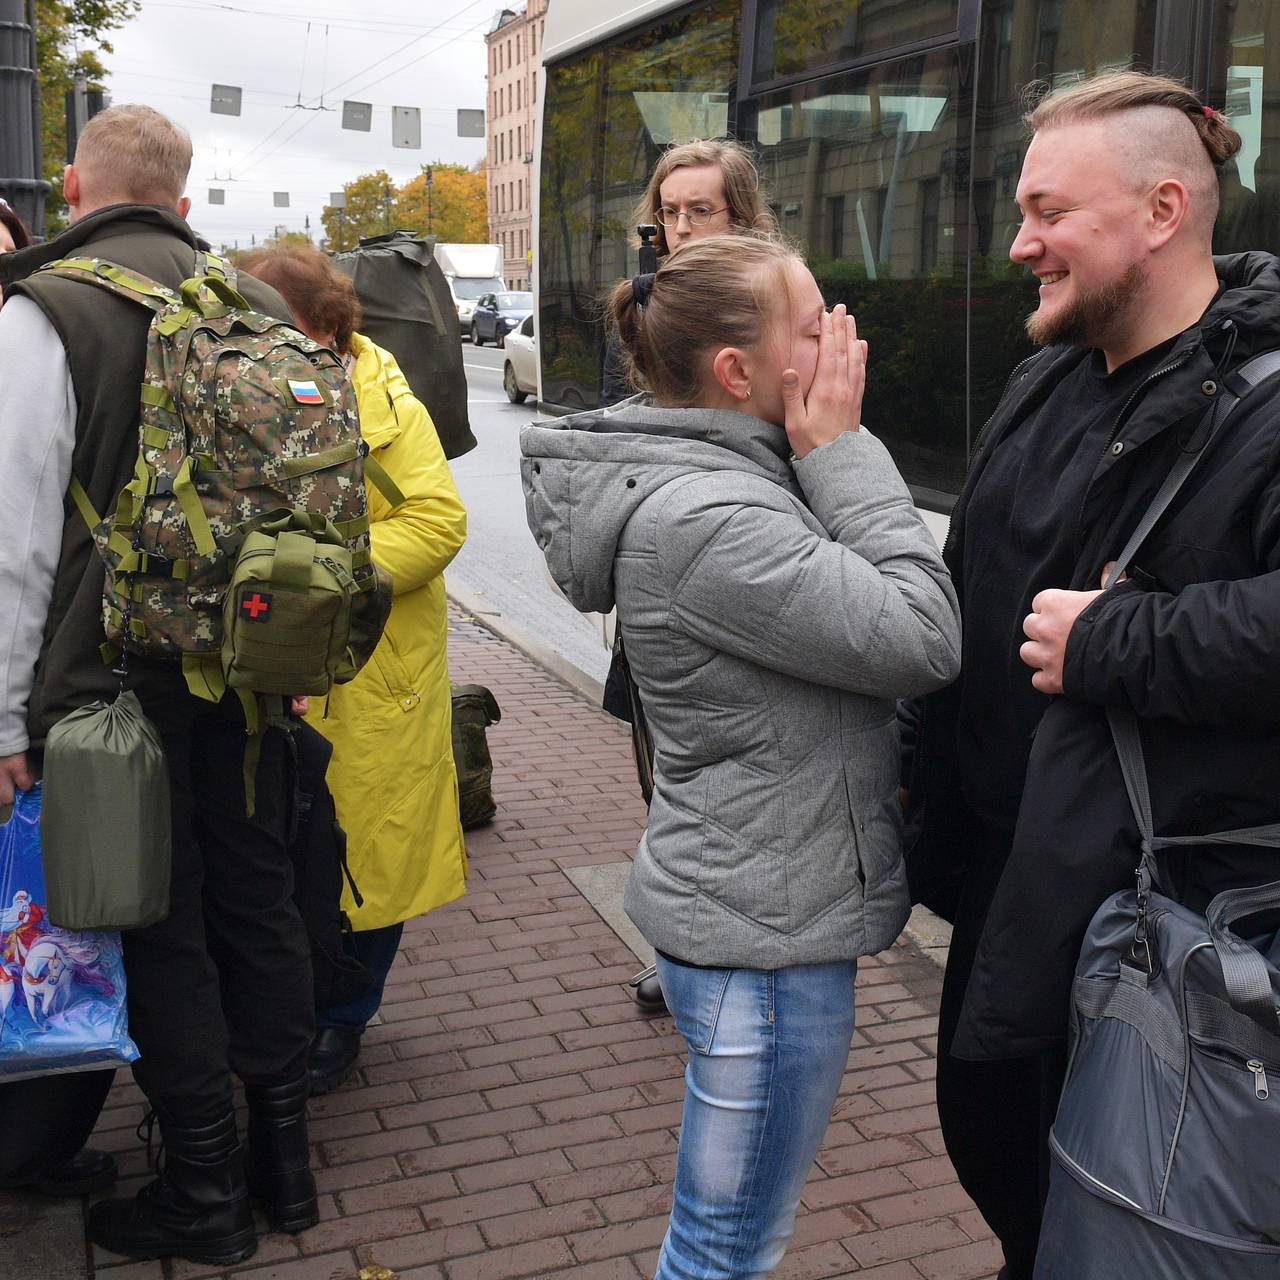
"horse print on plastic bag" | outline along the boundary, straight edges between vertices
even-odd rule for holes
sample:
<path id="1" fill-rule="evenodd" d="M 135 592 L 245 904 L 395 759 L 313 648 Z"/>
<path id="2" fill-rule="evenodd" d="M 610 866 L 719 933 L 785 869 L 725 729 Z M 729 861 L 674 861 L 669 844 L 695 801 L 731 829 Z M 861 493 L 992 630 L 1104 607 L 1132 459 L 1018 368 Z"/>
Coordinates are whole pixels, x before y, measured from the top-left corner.
<path id="1" fill-rule="evenodd" d="M 118 934 L 95 932 L 76 932 L 60 928 L 48 919 L 39 844 L 40 788 L 19 795 L 10 821 L 0 828 L 0 903 L 6 904 L 0 911 L 0 1078 L 11 1078 L 127 1064 L 139 1056 L 126 1030 L 124 971 Z"/>

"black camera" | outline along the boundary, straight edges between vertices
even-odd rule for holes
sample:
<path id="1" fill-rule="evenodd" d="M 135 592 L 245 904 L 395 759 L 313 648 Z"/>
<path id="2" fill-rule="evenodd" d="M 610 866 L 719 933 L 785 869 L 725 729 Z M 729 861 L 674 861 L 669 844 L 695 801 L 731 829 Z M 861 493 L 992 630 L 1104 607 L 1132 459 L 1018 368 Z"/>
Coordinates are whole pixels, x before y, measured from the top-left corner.
<path id="1" fill-rule="evenodd" d="M 651 274 L 657 271 L 657 247 L 651 242 L 657 237 L 658 227 L 654 224 L 639 224 L 636 229 L 641 242 L 638 253 L 640 274 Z"/>

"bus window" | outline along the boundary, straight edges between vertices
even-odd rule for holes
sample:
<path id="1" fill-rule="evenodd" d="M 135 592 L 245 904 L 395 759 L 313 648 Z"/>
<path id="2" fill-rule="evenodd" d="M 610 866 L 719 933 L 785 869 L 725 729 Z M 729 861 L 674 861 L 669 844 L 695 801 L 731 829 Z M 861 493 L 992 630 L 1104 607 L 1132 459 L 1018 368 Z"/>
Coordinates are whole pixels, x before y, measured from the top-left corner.
<path id="1" fill-rule="evenodd" d="M 636 271 L 635 231 L 631 214 L 660 155 L 668 146 L 695 138 L 714 138 L 727 134 L 730 95 L 733 88 L 738 57 L 738 0 L 717 0 L 694 13 L 666 22 L 613 48 L 608 59 L 604 97 L 603 166 L 604 171 L 600 276 L 604 290 Z"/>
<path id="2" fill-rule="evenodd" d="M 1216 55 L 1209 91 L 1210 101 L 1223 106 L 1233 127 L 1242 135 L 1242 147 L 1236 158 L 1223 167 L 1220 180 L 1221 204 L 1214 240 L 1215 252 L 1228 253 L 1258 250 L 1280 253 L 1280 103 L 1276 100 L 1280 79 L 1280 9 L 1265 0 L 1240 0 L 1237 5 L 1216 7 L 1213 46 Z"/>
<path id="3" fill-rule="evenodd" d="M 907 4 L 851 3 L 847 0 L 758 0 L 753 82 L 760 85 L 956 31 L 959 0 L 913 0 Z"/>
<path id="4" fill-rule="evenodd" d="M 594 407 L 598 402 L 604 344 L 604 299 L 614 283 L 636 271 L 631 212 L 662 149 L 674 142 L 727 133 L 738 57 L 738 0 L 714 0 L 710 5 L 661 21 L 610 46 L 550 65 L 542 131 L 539 300 L 543 396 L 548 402 L 575 408 Z"/>
<path id="5" fill-rule="evenodd" d="M 957 492 L 966 462 L 966 246 L 971 110 L 963 67 L 972 66 L 971 46 L 920 55 L 761 97 L 753 120 L 764 180 L 784 234 L 802 247 L 829 306 L 845 301 L 870 347 L 864 417 L 868 427 L 884 440 L 920 498 Z"/>
<path id="6" fill-rule="evenodd" d="M 1033 350 L 1022 325 L 1036 305 L 1035 282 L 1024 268 L 1013 265 L 1007 257 L 1021 218 L 1014 198 L 1028 136 L 1022 117 L 1027 106 L 1024 87 L 1033 82 L 1060 87 L 1099 70 L 1152 65 L 1156 0 L 995 0 L 984 5 L 979 40 L 981 69 L 973 162 L 970 302 L 969 447 L 998 402 L 1012 368 Z"/>

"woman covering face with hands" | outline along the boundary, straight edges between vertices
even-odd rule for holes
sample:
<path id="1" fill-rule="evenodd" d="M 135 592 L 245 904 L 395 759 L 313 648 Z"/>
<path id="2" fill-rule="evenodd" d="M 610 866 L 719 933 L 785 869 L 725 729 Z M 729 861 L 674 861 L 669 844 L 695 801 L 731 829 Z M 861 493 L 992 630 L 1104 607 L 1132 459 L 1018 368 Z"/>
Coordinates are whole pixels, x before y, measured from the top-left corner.
<path id="1" fill-rule="evenodd" d="M 860 422 L 867 351 L 843 306 L 828 314 L 815 281 L 799 258 L 774 241 L 747 234 L 698 239 L 665 260 L 655 275 L 620 284 L 610 303 L 617 330 L 643 394 L 617 407 L 528 427 L 521 437 L 528 517 L 553 576 L 577 608 L 605 612 L 616 605 L 656 746 L 654 797 L 625 898 L 628 913 L 657 952 L 661 985 L 690 1054 L 672 1211 L 656 1274 L 662 1280 L 765 1276 L 782 1258 L 804 1182 L 837 1095 L 853 1033 L 856 959 L 890 945 L 909 914 L 901 848 L 895 699 L 941 686 L 956 675 L 959 631 L 954 595 L 940 556 L 885 448 Z"/>

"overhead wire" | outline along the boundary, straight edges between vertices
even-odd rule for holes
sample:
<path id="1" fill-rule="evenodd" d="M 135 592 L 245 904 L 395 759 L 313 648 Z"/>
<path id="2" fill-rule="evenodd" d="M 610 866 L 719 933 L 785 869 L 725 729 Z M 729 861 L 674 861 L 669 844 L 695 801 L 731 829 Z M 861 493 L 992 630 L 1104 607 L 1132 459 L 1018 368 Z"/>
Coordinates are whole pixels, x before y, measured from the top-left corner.
<path id="1" fill-rule="evenodd" d="M 275 155 L 304 129 L 305 125 L 288 135 L 272 150 L 248 163 L 250 159 L 279 132 L 279 126 L 251 150 L 242 161 L 239 176 L 242 177 Z M 331 86 L 325 86 L 322 92 L 335 92 L 395 57 L 394 53 L 376 60 L 360 71 Z M 469 2 L 403 48 L 408 48 L 424 39 L 477 5 L 488 0 L 469 0 Z M 411 61 L 406 66 L 413 65 L 453 43 L 465 33 L 461 32 Z M 358 92 L 362 92 L 399 72 L 393 71 L 362 86 Z"/>

